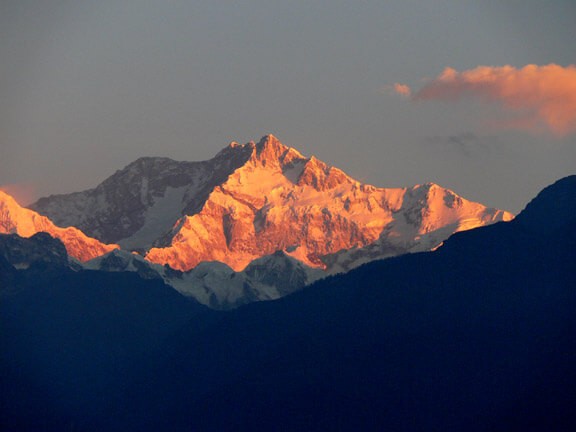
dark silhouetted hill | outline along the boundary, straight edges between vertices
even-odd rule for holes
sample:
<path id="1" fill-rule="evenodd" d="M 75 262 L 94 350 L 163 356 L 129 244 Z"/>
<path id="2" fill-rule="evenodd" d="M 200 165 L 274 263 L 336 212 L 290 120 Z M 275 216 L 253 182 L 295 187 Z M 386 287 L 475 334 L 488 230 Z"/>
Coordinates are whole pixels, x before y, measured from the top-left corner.
<path id="1" fill-rule="evenodd" d="M 271 431 L 479 431 L 574 430 L 576 423 L 576 232 L 575 228 L 576 176 L 564 178 L 540 193 L 515 220 L 456 234 L 435 252 L 408 255 L 368 264 L 343 275 L 332 277 L 278 301 L 251 304 L 229 312 L 208 311 L 191 304 L 163 285 L 124 274 L 78 273 L 36 285 L 2 300 L 2 421 L 14 430 L 26 430 L 32 419 L 46 430 L 71 430 Z M 555 220 L 546 224 L 551 212 Z"/>

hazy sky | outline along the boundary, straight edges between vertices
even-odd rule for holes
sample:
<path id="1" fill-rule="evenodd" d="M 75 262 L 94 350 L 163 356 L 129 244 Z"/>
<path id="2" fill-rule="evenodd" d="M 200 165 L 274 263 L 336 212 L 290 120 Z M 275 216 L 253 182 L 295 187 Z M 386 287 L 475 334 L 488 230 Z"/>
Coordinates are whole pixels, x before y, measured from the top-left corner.
<path id="1" fill-rule="evenodd" d="M 561 177 L 576 172 L 576 81 L 571 81 L 569 65 L 576 64 L 576 3 L 572 0 L 461 0 L 251 1 L 185 0 L 1 0 L 0 5 L 0 184 L 16 186 L 23 198 L 92 188 L 105 178 L 140 156 L 166 156 L 179 160 L 207 160 L 230 141 L 247 142 L 272 132 L 285 144 L 337 166 L 359 180 L 383 187 L 407 186 L 432 180 L 470 199 L 517 212 L 543 187 Z M 558 79 L 538 67 L 555 63 L 564 78 Z M 442 75 L 447 66 L 456 70 Z M 539 68 L 522 69 L 532 63 Z"/>

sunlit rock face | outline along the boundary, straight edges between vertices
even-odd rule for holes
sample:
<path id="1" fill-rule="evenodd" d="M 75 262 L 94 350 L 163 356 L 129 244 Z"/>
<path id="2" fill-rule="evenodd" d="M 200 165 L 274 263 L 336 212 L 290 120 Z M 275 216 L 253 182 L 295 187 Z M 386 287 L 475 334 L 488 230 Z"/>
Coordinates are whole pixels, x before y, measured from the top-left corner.
<path id="1" fill-rule="evenodd" d="M 98 240 L 87 236 L 78 229 L 74 227 L 61 228 L 56 226 L 48 218 L 28 209 L 22 207 L 9 195 L 0 190 L 0 234 L 17 234 L 22 237 L 31 237 L 38 233 L 44 232 L 55 238 L 59 239 L 63 243 L 68 255 L 82 261 L 87 261 L 116 249 L 119 245 L 109 244 L 103 244 Z"/>
<path id="2" fill-rule="evenodd" d="M 179 162 L 166 158 L 141 158 L 115 173 L 95 188 L 86 191 L 62 195 L 54 195 L 40 199 L 29 208 L 49 217 L 58 226 L 75 226 L 87 234 L 107 243 L 118 243 L 128 248 L 142 248 L 150 245 L 171 227 L 174 222 L 184 214 L 193 214 L 199 211 L 213 188 L 225 181 L 229 174 L 245 162 L 249 154 L 241 151 L 234 151 L 229 147 L 210 160 L 201 162 Z"/>
<path id="3" fill-rule="evenodd" d="M 184 271 L 190 270 L 203 261 L 219 261 L 239 272 L 255 259 L 281 251 L 309 266 L 334 271 L 343 271 L 370 260 L 408 252 L 433 249 L 455 232 L 513 218 L 510 213 L 468 201 L 449 190 L 431 183 L 405 188 L 386 189 L 363 184 L 314 157 L 307 158 L 294 149 L 284 145 L 272 135 L 267 135 L 256 144 L 252 142 L 243 145 L 232 143 L 211 160 L 203 162 L 177 162 L 163 158 L 140 159 L 118 172 L 94 189 L 80 193 L 43 198 L 31 206 L 60 224 L 73 225 L 102 240 L 118 242 L 123 247 L 140 251 L 150 261 Z"/>

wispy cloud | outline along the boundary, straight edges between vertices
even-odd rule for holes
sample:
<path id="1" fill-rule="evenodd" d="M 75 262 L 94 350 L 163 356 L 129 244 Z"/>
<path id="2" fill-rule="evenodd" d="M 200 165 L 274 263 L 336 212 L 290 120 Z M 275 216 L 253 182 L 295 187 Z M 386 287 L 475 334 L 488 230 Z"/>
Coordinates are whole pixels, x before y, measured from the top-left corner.
<path id="1" fill-rule="evenodd" d="M 393 89 L 395 93 L 405 97 L 410 97 L 412 92 L 409 86 L 404 84 L 396 83 L 394 84 L 393 85 Z"/>
<path id="2" fill-rule="evenodd" d="M 399 83 L 392 84 L 387 84 L 381 87 L 380 91 L 384 93 L 398 95 L 405 98 L 410 98 L 412 95 L 412 90 L 408 85 Z"/>
<path id="3" fill-rule="evenodd" d="M 522 68 L 517 68 L 510 66 L 495 67 L 491 66 L 482 66 L 460 72 L 452 68 L 447 68 L 437 77 L 431 80 L 412 96 L 412 100 L 436 100 L 453 101 L 465 98 L 476 98 L 482 101 L 499 103 L 512 115 L 497 123 L 502 127 L 535 131 L 546 129 L 560 137 L 576 132 L 576 65 L 562 66 L 554 64 L 540 66 L 536 65 L 528 65 Z M 395 83 L 394 88 L 398 87 L 410 91 L 407 86 Z"/>
<path id="4" fill-rule="evenodd" d="M 483 159 L 491 154 L 495 155 L 498 154 L 503 155 L 502 151 L 506 144 L 499 139 L 496 135 L 479 135 L 470 131 L 460 133 L 451 135 L 441 135 L 429 136 L 425 138 L 427 143 L 445 151 L 449 151 L 450 154 L 473 159 Z"/>

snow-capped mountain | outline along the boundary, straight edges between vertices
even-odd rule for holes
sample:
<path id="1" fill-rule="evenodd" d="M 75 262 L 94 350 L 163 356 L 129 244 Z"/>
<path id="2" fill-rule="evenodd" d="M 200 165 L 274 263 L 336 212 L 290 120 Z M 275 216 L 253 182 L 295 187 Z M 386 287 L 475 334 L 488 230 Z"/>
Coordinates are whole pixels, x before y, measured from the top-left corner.
<path id="1" fill-rule="evenodd" d="M 251 263 L 242 271 L 237 272 L 222 262 L 203 262 L 191 270 L 184 272 L 149 262 L 140 255 L 123 250 L 117 249 L 105 255 L 96 258 L 84 264 L 84 269 L 114 272 L 134 272 L 144 279 L 158 279 L 173 287 L 182 294 L 215 309 L 230 309 L 255 301 L 274 300 L 299 290 L 324 276 L 324 271 L 309 267 L 280 251 L 272 255 L 259 258 Z"/>
<path id="2" fill-rule="evenodd" d="M 138 160 L 116 173 L 93 190 L 41 199 L 31 207 L 61 225 L 72 225 L 103 241 L 116 242 L 126 249 L 139 250 L 150 262 L 168 265 L 174 269 L 188 271 L 204 261 L 219 261 L 237 271 L 244 270 L 253 260 L 281 251 L 309 266 L 335 271 L 345 270 L 372 259 L 434 248 L 455 232 L 513 218 L 510 213 L 468 201 L 449 190 L 431 183 L 407 188 L 379 188 L 361 183 L 314 157 L 307 158 L 294 149 L 285 146 L 272 135 L 267 135 L 256 144 L 252 142 L 242 145 L 233 142 L 212 159 L 204 162 L 177 162 L 164 158 L 146 158 Z"/>
<path id="3" fill-rule="evenodd" d="M 114 249 L 118 248 L 118 245 L 110 244 L 104 244 L 93 238 L 88 237 L 81 231 L 74 227 L 61 228 L 57 226 L 48 218 L 39 214 L 34 211 L 21 207 L 11 196 L 0 190 L 0 234 L 17 234 L 22 237 L 30 237 L 37 233 L 42 232 L 48 233 L 53 237 L 61 240 L 65 247 L 68 255 L 81 261 L 86 261 L 109 252 Z"/>

